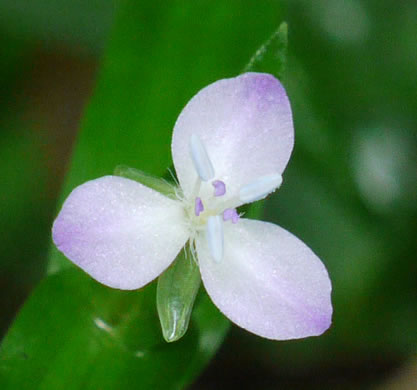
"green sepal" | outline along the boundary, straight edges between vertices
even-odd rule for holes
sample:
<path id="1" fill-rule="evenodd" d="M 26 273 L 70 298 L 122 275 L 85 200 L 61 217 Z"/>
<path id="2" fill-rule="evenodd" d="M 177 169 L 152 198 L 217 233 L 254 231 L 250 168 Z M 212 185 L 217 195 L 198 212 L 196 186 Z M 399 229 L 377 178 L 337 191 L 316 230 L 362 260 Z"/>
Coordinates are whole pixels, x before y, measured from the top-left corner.
<path id="1" fill-rule="evenodd" d="M 263 72 L 272 74 L 279 79 L 282 80 L 286 64 L 288 40 L 288 26 L 286 22 L 282 22 L 275 32 L 271 36 L 269 39 L 260 46 L 242 72 Z"/>
<path id="2" fill-rule="evenodd" d="M 168 342 L 172 342 L 181 338 L 187 331 L 194 303 L 201 281 L 199 268 L 193 259 L 186 256 L 184 248 L 177 257 L 173 264 L 158 278 L 157 291 L 157 308 L 164 338 Z"/>
<path id="3" fill-rule="evenodd" d="M 161 178 L 157 177 L 136 169 L 123 165 L 118 165 L 114 170 L 114 175 L 124 177 L 138 182 L 164 195 L 175 198 L 176 196 L 176 186 L 169 183 L 165 180 Z"/>

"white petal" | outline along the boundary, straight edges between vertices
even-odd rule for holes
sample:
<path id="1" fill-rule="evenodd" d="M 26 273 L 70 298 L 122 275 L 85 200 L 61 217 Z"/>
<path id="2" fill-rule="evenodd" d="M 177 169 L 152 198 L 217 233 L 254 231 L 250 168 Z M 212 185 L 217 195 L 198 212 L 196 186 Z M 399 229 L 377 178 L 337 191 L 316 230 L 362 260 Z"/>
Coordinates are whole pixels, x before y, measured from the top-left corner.
<path id="1" fill-rule="evenodd" d="M 175 168 L 182 188 L 186 196 L 190 196 L 197 178 L 190 155 L 189 146 L 192 135 L 198 135 L 204 144 L 214 168 L 215 178 L 226 183 L 227 192 L 224 197 L 225 200 L 239 195 L 239 188 L 263 176 L 274 174 L 282 174 L 288 162 L 293 146 L 293 125 L 290 105 L 284 89 L 280 82 L 271 75 L 259 73 L 247 73 L 237 77 L 218 81 L 206 87 L 191 99 L 181 113 L 175 125 L 172 143 L 172 151 Z M 207 184 L 202 187 L 203 196 L 211 196 L 212 188 Z"/>
<path id="2" fill-rule="evenodd" d="M 53 226 L 53 239 L 56 245 L 68 258 L 98 281 L 111 287 L 123 289 L 137 289 L 149 283 L 171 264 L 189 237 L 184 224 L 183 210 L 180 202 L 172 200 L 149 188 L 129 179 L 115 176 L 106 176 L 83 184 L 75 189 L 66 200 Z"/>
<path id="3" fill-rule="evenodd" d="M 290 233 L 274 224 L 241 218 L 237 224 L 224 224 L 225 243 L 223 260 L 219 263 L 213 261 L 204 239 L 199 238 L 197 242 L 197 251 L 203 283 L 212 300 L 225 315 L 240 327 L 263 337 L 280 340 L 307 337 L 321 334 L 330 326 L 332 313 L 331 298 L 331 285 L 326 269 L 316 255 L 302 242 Z"/>

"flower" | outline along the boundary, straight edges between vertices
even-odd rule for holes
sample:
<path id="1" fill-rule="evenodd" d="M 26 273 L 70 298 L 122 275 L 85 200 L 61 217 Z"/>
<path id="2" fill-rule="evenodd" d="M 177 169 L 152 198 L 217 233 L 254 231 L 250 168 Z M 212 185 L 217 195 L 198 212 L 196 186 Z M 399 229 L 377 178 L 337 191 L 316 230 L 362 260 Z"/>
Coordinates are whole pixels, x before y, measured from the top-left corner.
<path id="1" fill-rule="evenodd" d="M 279 187 L 293 147 L 294 134 L 291 109 L 286 93 L 279 81 L 269 74 L 247 73 L 234 78 L 220 80 L 208 86 L 195 95 L 182 111 L 175 125 L 172 142 L 172 157 L 180 185 L 174 200 L 133 180 L 116 176 L 107 176 L 87 182 L 74 189 L 65 202 L 53 226 L 53 239 L 57 247 L 73 262 L 98 281 L 110 287 L 129 290 L 139 288 L 151 282 L 170 265 L 187 242 L 196 254 L 204 287 L 215 305 L 234 323 L 251 332 L 269 339 L 292 339 L 322 334 L 330 325 L 332 313 L 330 280 L 322 262 L 306 245 L 293 235 L 276 224 L 241 218 L 236 210 L 239 206 L 265 197 Z"/>

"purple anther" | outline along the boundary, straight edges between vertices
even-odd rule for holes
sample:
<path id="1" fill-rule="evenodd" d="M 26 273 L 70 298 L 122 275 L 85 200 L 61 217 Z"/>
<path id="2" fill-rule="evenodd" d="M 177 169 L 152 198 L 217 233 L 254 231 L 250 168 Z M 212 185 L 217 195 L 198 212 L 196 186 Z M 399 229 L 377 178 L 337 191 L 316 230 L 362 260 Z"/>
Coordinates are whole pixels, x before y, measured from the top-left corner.
<path id="1" fill-rule="evenodd" d="M 226 192 L 226 186 L 224 182 L 219 180 L 216 180 L 212 182 L 212 184 L 214 188 L 214 196 L 216 196 L 216 197 L 224 195 Z"/>
<path id="2" fill-rule="evenodd" d="M 237 209 L 227 208 L 229 209 L 225 209 L 223 213 L 223 219 L 224 221 L 231 220 L 233 224 L 236 224 L 238 222 L 239 218 L 239 216 L 236 210 Z"/>
<path id="3" fill-rule="evenodd" d="M 204 211 L 204 207 L 201 198 L 197 197 L 196 196 L 195 203 L 195 215 L 197 216 L 201 215 L 199 214 Z"/>

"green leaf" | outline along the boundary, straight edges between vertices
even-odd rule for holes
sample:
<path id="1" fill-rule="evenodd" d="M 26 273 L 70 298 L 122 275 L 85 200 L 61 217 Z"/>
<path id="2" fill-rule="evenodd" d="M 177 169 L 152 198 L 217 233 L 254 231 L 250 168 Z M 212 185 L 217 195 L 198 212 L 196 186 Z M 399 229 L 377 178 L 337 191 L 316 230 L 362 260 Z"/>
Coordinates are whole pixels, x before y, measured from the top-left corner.
<path id="1" fill-rule="evenodd" d="M 282 22 L 278 28 L 265 43 L 260 46 L 245 68 L 243 72 L 256 71 L 269 73 L 274 75 L 280 80 L 283 78 L 286 62 L 288 39 L 288 26 L 286 22 Z"/>
<path id="2" fill-rule="evenodd" d="M 77 186 L 89 180 L 112 173 L 116 165 L 123 164 L 162 177 L 171 163 L 170 143 L 174 123 L 183 106 L 197 91 L 215 80 L 236 75 L 258 44 L 277 23 L 280 8 L 277 2 L 251 3 L 241 0 L 214 4 L 209 0 L 199 2 L 165 1 L 143 2 L 126 0 L 120 9 L 98 77 L 97 85 L 83 121 L 60 202 Z M 199 373 L 221 344 L 229 327 L 229 322 L 213 305 L 204 291 L 197 297 L 188 333 L 177 343 L 165 343 L 157 316 L 155 283 L 139 291 L 124 292 L 104 287 L 76 268 L 53 246 L 50 253 L 49 276 L 43 281 L 25 305 L 3 343 L 0 370 L 0 389 L 122 389 L 127 388 L 154 389 L 182 389 Z"/>
<path id="3" fill-rule="evenodd" d="M 140 291 L 122 291 L 110 289 L 98 284 L 87 275 L 74 268 L 49 277 L 39 286 L 22 310 L 1 349 L 0 372 L 0 389 L 7 389 L 111 389 L 124 389 L 133 383 L 140 384 L 139 388 L 160 389 L 180 388 L 191 379 L 217 348 L 227 329 L 227 323 L 219 318 L 218 312 L 207 298 L 200 300 L 198 309 L 193 317 L 191 329 L 181 341 L 171 344 L 165 343 L 161 334 L 154 300 L 155 292 L 155 283 Z"/>
<path id="4" fill-rule="evenodd" d="M 199 269 L 195 261 L 191 258 L 188 258 L 184 249 L 178 256 L 174 263 L 158 278 L 157 295 L 157 307 L 164 338 L 168 342 L 172 342 L 180 339 L 186 333 L 191 315 L 194 303 L 201 281 Z"/>
<path id="5" fill-rule="evenodd" d="M 171 197 L 175 197 L 176 191 L 176 187 L 165 180 L 154 176 L 136 169 L 122 165 L 118 165 L 114 171 L 114 175 L 124 177 L 136 181 L 165 195 Z"/>

